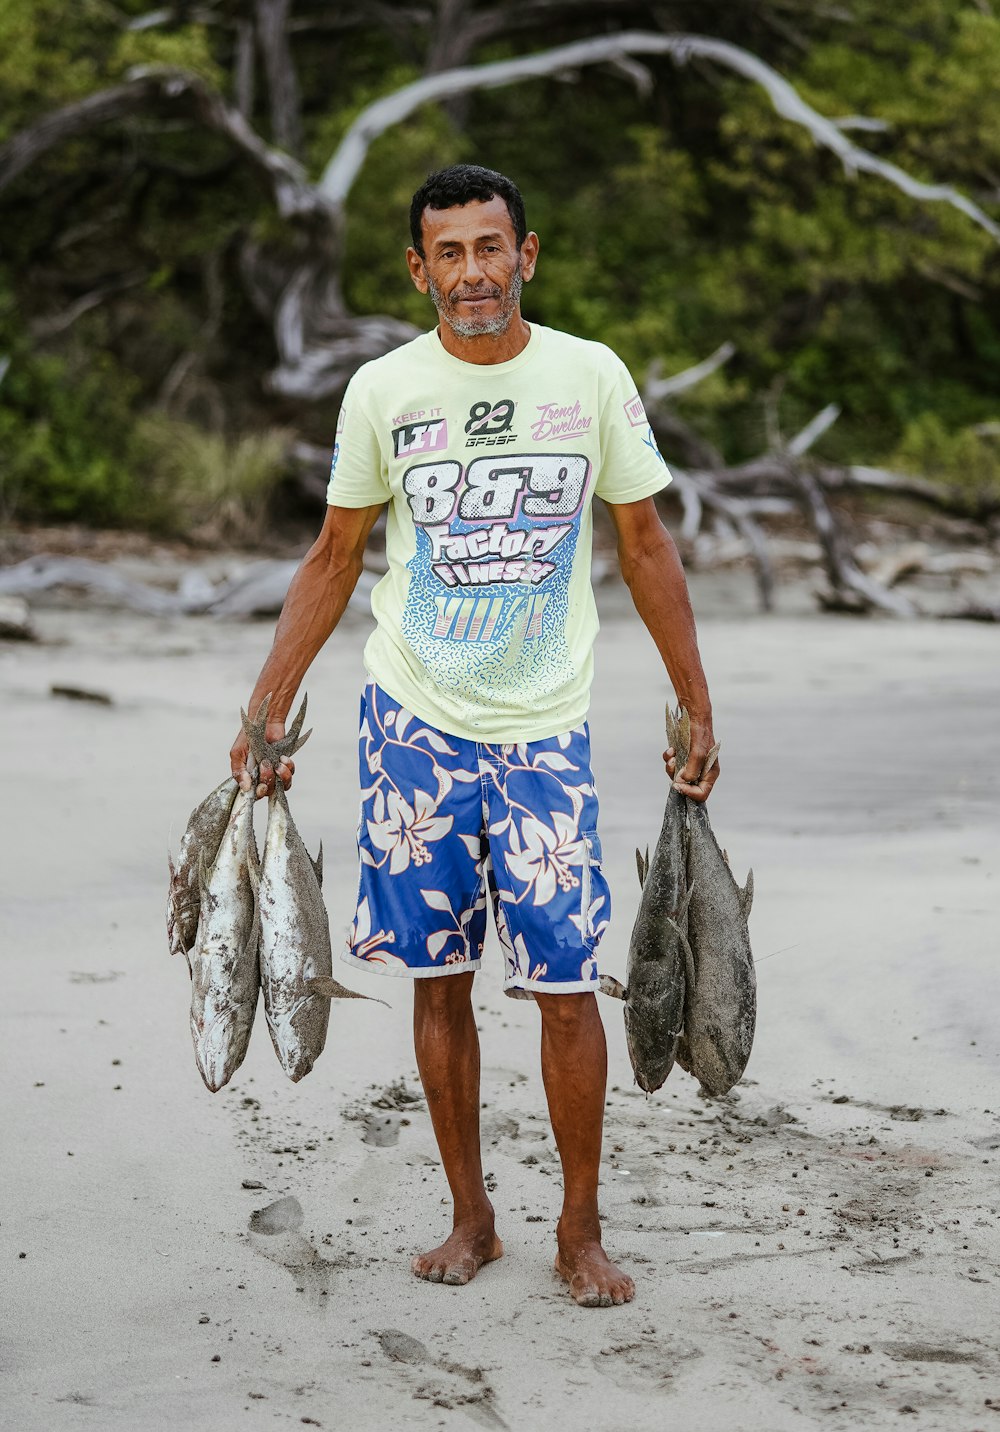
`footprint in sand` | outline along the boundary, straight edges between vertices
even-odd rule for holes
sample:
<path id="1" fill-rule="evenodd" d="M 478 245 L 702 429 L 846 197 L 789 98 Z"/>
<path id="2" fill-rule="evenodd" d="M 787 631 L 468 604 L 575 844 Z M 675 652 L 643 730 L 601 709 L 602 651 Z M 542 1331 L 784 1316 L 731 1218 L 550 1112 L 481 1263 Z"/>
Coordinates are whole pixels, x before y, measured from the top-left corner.
<path id="1" fill-rule="evenodd" d="M 673 1380 L 683 1364 L 702 1355 L 701 1349 L 689 1344 L 659 1340 L 655 1343 L 636 1343 L 604 1347 L 593 1359 L 594 1367 L 624 1390 L 635 1392 L 637 1383 L 651 1384 L 663 1391 L 670 1390 Z"/>
<path id="2" fill-rule="evenodd" d="M 410 1123 L 409 1119 L 396 1112 L 387 1112 L 372 1110 L 365 1116 L 364 1125 L 363 1142 L 369 1145 L 380 1147 L 392 1146 L 398 1143 L 400 1128 Z"/>
<path id="3" fill-rule="evenodd" d="M 374 1332 L 384 1353 L 390 1360 L 416 1365 L 434 1361 L 426 1346 L 413 1337 L 401 1331 L 393 1329 L 387 1329 Z"/>
<path id="4" fill-rule="evenodd" d="M 430 1401 L 437 1407 L 460 1410 L 477 1423 L 493 1432 L 509 1432 L 509 1427 L 494 1407 L 495 1395 L 481 1368 L 471 1368 L 442 1359 L 435 1359 L 425 1345 L 407 1333 L 394 1329 L 372 1330 L 385 1356 L 392 1361 L 416 1368 L 425 1368 L 437 1374 L 414 1389 L 413 1399 Z"/>
<path id="5" fill-rule="evenodd" d="M 319 1258 L 316 1248 L 299 1232 L 304 1218 L 301 1205 L 295 1196 L 287 1196 L 251 1214 L 249 1224 L 251 1246 L 258 1252 L 288 1268 L 311 1267 Z"/>

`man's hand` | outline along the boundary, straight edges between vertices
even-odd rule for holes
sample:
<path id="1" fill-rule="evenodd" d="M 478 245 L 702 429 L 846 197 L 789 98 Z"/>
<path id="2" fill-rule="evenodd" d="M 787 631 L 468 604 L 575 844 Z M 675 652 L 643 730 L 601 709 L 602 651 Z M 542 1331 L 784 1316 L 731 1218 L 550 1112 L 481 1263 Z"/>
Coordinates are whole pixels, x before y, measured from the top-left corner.
<path id="1" fill-rule="evenodd" d="M 278 762 L 277 772 L 270 762 L 264 761 L 257 772 L 257 783 L 254 794 L 256 799 L 271 795 L 275 788 L 276 778 L 280 779 L 286 790 L 290 788 L 295 769 L 292 757 L 284 757 Z M 249 792 L 253 783 L 253 775 L 248 763 L 250 756 L 249 745 L 246 735 L 241 729 L 230 750 L 231 770 L 241 789 Z M 285 736 L 285 722 L 276 720 L 268 722 L 265 731 L 265 739 L 269 742 L 274 742 Z"/>
<path id="2" fill-rule="evenodd" d="M 711 722 L 697 722 L 692 716 L 691 723 L 691 748 L 688 759 L 679 773 L 676 768 L 676 753 L 671 746 L 662 754 L 674 788 L 697 803 L 706 801 L 720 774 L 720 767 L 717 754 L 706 771 L 705 763 L 715 747 L 715 742 Z"/>

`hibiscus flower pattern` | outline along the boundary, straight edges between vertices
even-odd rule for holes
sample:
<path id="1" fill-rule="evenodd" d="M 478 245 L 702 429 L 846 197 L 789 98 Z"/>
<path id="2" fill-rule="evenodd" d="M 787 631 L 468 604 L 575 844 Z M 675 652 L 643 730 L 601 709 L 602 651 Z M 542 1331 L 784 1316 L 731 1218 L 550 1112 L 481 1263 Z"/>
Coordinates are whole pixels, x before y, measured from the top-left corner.
<path id="1" fill-rule="evenodd" d="M 598 984 L 596 949 L 610 918 L 610 894 L 602 869 L 587 727 L 531 743 L 489 744 L 445 734 L 422 722 L 372 683 L 362 698 L 359 750 L 362 789 L 358 831 L 360 866 L 358 909 L 344 957 L 390 973 L 430 976 L 478 968 L 485 938 L 488 889 L 506 965 L 505 988 L 508 994 L 530 998 L 536 989 L 587 990 Z"/>

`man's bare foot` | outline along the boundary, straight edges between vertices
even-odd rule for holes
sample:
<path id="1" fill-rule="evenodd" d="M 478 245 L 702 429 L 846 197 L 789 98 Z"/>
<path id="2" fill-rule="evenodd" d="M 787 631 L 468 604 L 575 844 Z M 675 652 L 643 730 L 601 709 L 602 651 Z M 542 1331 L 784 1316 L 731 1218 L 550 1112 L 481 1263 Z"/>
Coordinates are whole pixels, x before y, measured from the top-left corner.
<path id="1" fill-rule="evenodd" d="M 503 1246 L 491 1223 L 458 1225 L 442 1245 L 424 1254 L 415 1256 L 411 1264 L 413 1272 L 419 1277 L 428 1281 L 456 1286 L 468 1284 L 485 1263 L 499 1259 L 503 1253 Z"/>
<path id="2" fill-rule="evenodd" d="M 590 1239 L 572 1243 L 567 1241 L 561 1245 L 554 1264 L 555 1270 L 568 1284 L 572 1296 L 579 1305 L 585 1307 L 602 1307 L 619 1306 L 634 1299 L 635 1287 L 633 1279 L 610 1261 L 598 1240 Z"/>

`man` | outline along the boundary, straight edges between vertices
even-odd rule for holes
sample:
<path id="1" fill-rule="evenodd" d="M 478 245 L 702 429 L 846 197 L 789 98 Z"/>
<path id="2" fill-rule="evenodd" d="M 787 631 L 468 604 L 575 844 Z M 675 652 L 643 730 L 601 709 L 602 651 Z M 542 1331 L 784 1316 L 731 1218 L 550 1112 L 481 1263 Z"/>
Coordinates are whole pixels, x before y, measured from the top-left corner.
<path id="1" fill-rule="evenodd" d="M 719 772 L 701 769 L 713 742 L 711 708 L 683 571 L 651 496 L 670 481 L 633 384 L 621 362 L 607 348 L 525 322 L 520 311 L 521 286 L 533 278 L 540 242 L 526 227 L 522 197 L 510 179 L 479 166 L 457 165 L 432 175 L 413 198 L 407 262 L 413 282 L 437 307 L 439 328 L 360 369 L 347 389 L 338 425 L 325 524 L 289 589 L 270 654 L 252 693 L 250 711 L 271 691 L 269 737 L 278 737 L 305 672 L 341 617 L 360 573 L 367 536 L 385 506 L 388 570 L 371 595 L 377 626 L 364 654 L 370 681 L 362 701 L 359 907 L 344 959 L 392 975 L 414 977 L 414 1035 L 418 1067 L 454 1204 L 453 1231 L 441 1246 L 413 1259 L 413 1272 L 428 1281 L 462 1285 L 503 1252 L 483 1180 L 479 1136 L 479 1047 L 470 995 L 485 933 L 488 886 L 506 960 L 506 992 L 536 1000 L 541 1016 L 543 1082 L 565 1182 L 555 1267 L 583 1306 L 619 1305 L 634 1297 L 633 1281 L 602 1250 L 597 1193 L 606 1079 L 606 1045 L 596 1001 L 596 948 L 607 921 L 610 896 L 602 873 L 586 719 L 597 616 L 589 577 L 593 493 L 605 499 L 615 524 L 622 572 L 692 724 L 692 748 L 682 772 L 667 751 L 667 771 L 684 794 L 704 801 Z M 248 787 L 245 738 L 232 747 L 232 772 Z M 275 771 L 263 768 L 257 794 L 273 790 Z M 287 787 L 294 769 L 289 759 L 276 772 Z"/>

